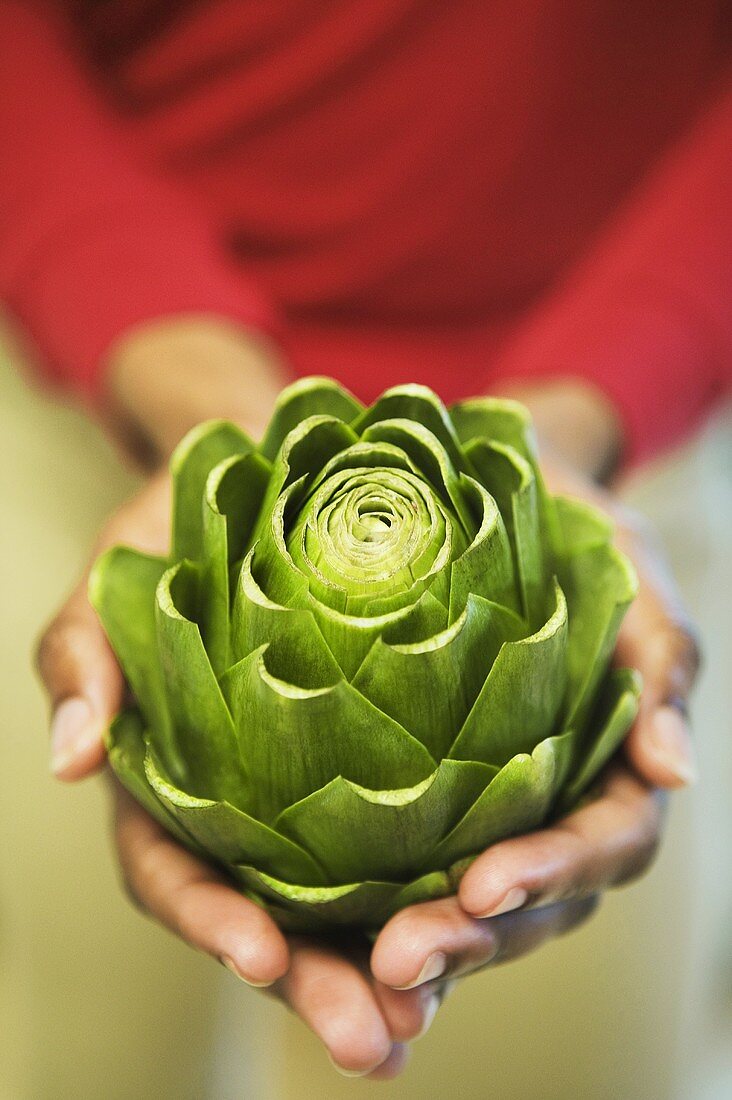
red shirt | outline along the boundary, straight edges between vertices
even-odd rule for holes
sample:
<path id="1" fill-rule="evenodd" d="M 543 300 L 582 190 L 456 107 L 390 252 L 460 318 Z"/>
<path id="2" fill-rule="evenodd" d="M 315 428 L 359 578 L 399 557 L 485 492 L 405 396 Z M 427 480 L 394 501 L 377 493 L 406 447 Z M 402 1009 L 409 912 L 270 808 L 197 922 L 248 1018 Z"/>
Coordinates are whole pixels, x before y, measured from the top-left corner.
<path id="1" fill-rule="evenodd" d="M 621 408 L 636 458 L 664 448 L 687 432 L 729 383 L 732 358 L 732 92 L 729 79 L 729 4 L 713 0 L 621 3 L 617 0 L 194 0 L 71 0 L 53 3 L 0 1 L 0 294 L 35 339 L 57 380 L 93 394 L 105 351 L 116 335 L 138 321 L 175 312 L 206 311 L 277 331 L 297 371 L 332 374 L 367 400 L 396 381 L 424 381 L 449 399 L 486 390 L 500 376 L 577 375 L 598 383 Z"/>

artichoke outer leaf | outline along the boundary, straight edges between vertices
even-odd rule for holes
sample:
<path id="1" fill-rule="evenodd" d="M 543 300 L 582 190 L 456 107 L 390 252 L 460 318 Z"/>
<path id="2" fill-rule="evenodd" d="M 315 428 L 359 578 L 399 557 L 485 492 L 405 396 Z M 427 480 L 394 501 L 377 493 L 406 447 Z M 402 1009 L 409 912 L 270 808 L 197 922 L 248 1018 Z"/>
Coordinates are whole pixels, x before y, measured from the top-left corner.
<path id="1" fill-rule="evenodd" d="M 167 562 L 162 558 L 148 555 L 128 547 L 116 546 L 103 553 L 94 564 L 89 581 L 89 598 L 98 615 L 149 728 L 155 730 L 161 754 L 174 774 L 181 775 L 181 767 L 174 741 L 163 673 L 158 654 L 155 617 L 155 596 L 157 587 L 167 568 Z"/>
<path id="2" fill-rule="evenodd" d="M 436 848 L 430 860 L 437 867 L 447 867 L 468 856 L 473 856 L 492 844 L 507 837 L 532 830 L 544 822 L 551 808 L 557 792 L 566 776 L 570 761 L 574 734 L 567 732 L 540 742 L 530 754 L 518 754 L 506 763 L 461 820 Z"/>
<path id="3" fill-rule="evenodd" d="M 235 865 L 233 872 L 237 880 L 275 904 L 279 909 L 296 913 L 298 926 L 304 930 L 309 928 L 316 931 L 335 925 L 370 928 L 380 927 L 391 914 L 393 905 L 404 884 L 368 881 L 338 886 L 310 887 L 279 880 L 250 866 Z"/>
<path id="4" fill-rule="evenodd" d="M 388 389 L 353 422 L 352 426 L 358 434 L 362 434 L 372 425 L 382 421 L 398 419 L 415 422 L 424 426 L 439 440 L 457 470 L 465 469 L 465 462 L 454 426 L 447 409 L 437 395 L 426 386 L 418 384 L 406 384 Z"/>
<path id="5" fill-rule="evenodd" d="M 531 465 L 535 475 L 543 542 L 554 548 L 560 538 L 554 504 L 554 499 L 547 491 L 537 460 L 537 446 L 535 432 L 529 410 L 519 402 L 509 399 L 485 396 L 471 399 L 453 405 L 450 410 L 459 438 L 464 445 L 469 445 L 474 440 L 482 440 L 512 448 Z M 470 455 L 473 448 L 466 446 L 468 461 L 473 464 Z"/>
<path id="6" fill-rule="evenodd" d="M 195 427 L 185 435 L 173 453 L 170 464 L 173 486 L 173 511 L 171 561 L 184 559 L 199 560 L 203 552 L 203 521 L 201 504 L 209 474 L 221 461 L 234 455 L 243 455 L 254 450 L 254 444 L 244 431 L 226 420 L 209 420 Z"/>
<path id="7" fill-rule="evenodd" d="M 235 663 L 266 644 L 266 665 L 269 672 L 279 679 L 288 679 L 301 687 L 319 688 L 335 684 L 342 674 L 340 667 L 331 653 L 311 611 L 306 609 L 285 607 L 270 599 L 259 585 L 253 571 L 254 547 L 243 561 L 235 591 L 231 619 L 231 653 Z"/>
<path id="8" fill-rule="evenodd" d="M 218 676 L 231 663 L 229 649 L 230 627 L 230 565 L 243 556 L 260 509 L 270 470 L 269 464 L 254 451 L 244 455 L 227 458 L 212 470 L 207 481 L 203 505 L 203 574 L 201 586 L 201 633 L 214 671 Z"/>
<path id="9" fill-rule="evenodd" d="M 629 669 L 616 669 L 609 675 L 607 683 L 599 698 L 589 727 L 592 732 L 591 738 L 586 736 L 577 744 L 574 757 L 579 757 L 574 772 L 562 795 L 561 806 L 564 811 L 572 808 L 621 744 L 637 714 L 641 689 L 641 679 L 638 673 Z"/>
<path id="10" fill-rule="evenodd" d="M 281 811 L 341 775 L 371 789 L 412 786 L 429 776 L 437 765 L 424 746 L 387 715 L 383 714 L 342 678 L 333 686 L 316 689 L 300 688 L 271 676 L 266 667 L 263 647 L 235 664 L 221 679 L 221 686 L 233 714 L 249 785 L 253 813 L 261 820 L 273 821 Z"/>
<path id="11" fill-rule="evenodd" d="M 377 637 L 352 681 L 355 688 L 425 745 L 436 760 L 446 756 L 474 703 L 504 642 L 523 636 L 523 623 L 507 609 L 471 593 L 459 618 L 435 635 L 410 644 L 396 644 Z"/>
<path id="12" fill-rule="evenodd" d="M 199 795 L 239 803 L 243 800 L 242 775 L 238 763 L 238 745 L 232 720 L 204 646 L 196 618 L 200 601 L 200 568 L 190 561 L 183 561 L 167 570 L 158 584 L 155 607 L 159 650 L 169 707 L 180 754 L 186 765 L 185 786 Z"/>
<path id="13" fill-rule="evenodd" d="M 465 475 L 463 479 L 466 493 L 474 498 L 476 507 L 480 509 L 481 522 L 472 542 L 463 553 L 456 557 L 451 566 L 449 602 L 450 620 L 454 621 L 462 612 L 469 594 L 473 593 L 499 604 L 514 612 L 520 612 L 520 599 L 516 584 L 509 541 L 504 522 L 496 502 L 489 492 L 477 481 Z"/>
<path id="14" fill-rule="evenodd" d="M 423 875 L 402 887 L 391 902 L 389 916 L 404 908 L 430 900 L 436 900 L 447 896 L 454 892 L 451 881 L 447 873 L 443 871 L 432 871 Z"/>
<path id="15" fill-rule="evenodd" d="M 162 804 L 183 828 L 209 856 L 223 863 L 252 863 L 280 877 L 314 885 L 321 885 L 327 881 L 323 871 L 308 853 L 299 845 L 230 803 L 198 798 L 181 791 L 164 773 L 153 752 L 149 750 L 145 759 L 145 775 L 152 790 Z"/>
<path id="16" fill-rule="evenodd" d="M 587 537 L 583 548 L 573 552 L 558 563 L 559 578 L 567 597 L 569 612 L 569 629 L 567 655 L 568 685 L 565 724 L 581 732 L 586 722 L 599 684 L 607 671 L 622 620 L 637 591 L 637 576 L 629 559 L 610 543 L 600 539 L 602 529 L 607 529 L 604 516 L 592 516 L 593 510 L 582 504 L 575 508 L 574 503 L 568 499 L 563 502 L 558 514 L 563 524 L 571 523 L 573 530 L 581 521 L 587 531 Z"/>
<path id="17" fill-rule="evenodd" d="M 105 739 L 109 762 L 115 774 L 124 787 L 151 816 L 186 847 L 198 854 L 204 854 L 194 837 L 182 826 L 176 818 L 158 798 L 148 782 L 145 767 L 148 737 L 142 717 L 136 709 L 129 709 L 121 712 L 114 718 L 106 734 Z"/>
<path id="18" fill-rule="evenodd" d="M 557 494 L 554 499 L 562 537 L 560 549 L 562 558 L 566 559 L 600 545 L 610 543 L 614 534 L 614 525 L 612 519 L 585 501 Z"/>
<path id="19" fill-rule="evenodd" d="M 460 443 L 465 445 L 476 439 L 495 441 L 511 446 L 534 465 L 536 461 L 537 449 L 531 417 L 527 408 L 521 403 L 512 399 L 487 396 L 482 396 L 459 401 L 450 406 L 449 413 Z"/>
<path id="20" fill-rule="evenodd" d="M 473 762 L 443 760 L 435 772 L 422 782 L 409 789 L 375 791 L 365 789 L 340 777 L 284 811 L 276 820 L 276 828 L 312 853 L 334 882 L 350 882 L 375 879 L 400 880 L 413 876 L 429 864 L 432 850 L 475 801 L 498 770 Z"/>
<path id="21" fill-rule="evenodd" d="M 515 572 L 518 579 L 521 596 L 521 610 L 528 623 L 533 627 L 542 622 L 546 612 L 546 596 L 550 574 L 547 549 L 542 534 L 536 478 L 531 464 L 511 446 L 477 440 L 466 449 L 483 485 L 488 487 L 505 521 L 512 552 Z"/>
<path id="22" fill-rule="evenodd" d="M 277 399 L 273 414 L 259 448 L 260 453 L 271 462 L 275 458 L 286 436 L 304 420 L 314 415 L 322 415 L 339 419 L 349 423 L 363 413 L 365 406 L 336 381 L 326 377 L 312 376 L 298 380 L 282 390 Z"/>
<path id="23" fill-rule="evenodd" d="M 451 758 L 479 760 L 500 766 L 518 753 L 530 752 L 554 731 L 565 694 L 567 679 L 567 641 L 568 623 L 567 602 L 560 586 L 555 582 L 555 610 L 543 627 L 532 635 L 503 645 L 483 686 L 450 752 Z"/>

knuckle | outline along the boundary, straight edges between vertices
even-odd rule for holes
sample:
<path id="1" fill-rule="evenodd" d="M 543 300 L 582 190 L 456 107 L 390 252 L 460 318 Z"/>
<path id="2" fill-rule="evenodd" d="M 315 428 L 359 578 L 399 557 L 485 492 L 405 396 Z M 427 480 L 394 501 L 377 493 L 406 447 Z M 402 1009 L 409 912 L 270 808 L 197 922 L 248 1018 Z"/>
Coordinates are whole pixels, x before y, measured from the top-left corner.
<path id="1" fill-rule="evenodd" d="M 674 647 L 676 660 L 683 665 L 691 680 L 695 679 L 699 672 L 702 662 L 702 654 L 701 645 L 697 629 L 692 623 L 688 622 L 677 623 L 674 628 Z"/>
<path id="2" fill-rule="evenodd" d="M 599 907 L 601 899 L 599 892 L 594 893 L 574 901 L 566 907 L 566 918 L 562 929 L 562 933 L 568 932 L 579 927 L 591 918 L 595 913 Z"/>
<path id="3" fill-rule="evenodd" d="M 617 876 L 614 881 L 614 885 L 623 885 L 634 881 L 647 872 L 657 856 L 661 842 L 661 836 L 660 819 L 644 824 L 631 847 L 628 851 Z"/>
<path id="4" fill-rule="evenodd" d="M 42 677 L 46 678 L 53 669 L 62 661 L 66 660 L 70 651 L 74 648 L 76 639 L 79 633 L 79 625 L 75 620 L 66 610 L 62 610 L 51 622 L 45 630 L 36 644 L 35 653 L 35 665 Z"/>
<path id="5" fill-rule="evenodd" d="M 144 915 L 148 913 L 147 909 L 143 902 L 134 879 L 129 870 L 123 867 L 120 874 L 120 885 L 124 895 L 131 906 L 138 912 Z"/>

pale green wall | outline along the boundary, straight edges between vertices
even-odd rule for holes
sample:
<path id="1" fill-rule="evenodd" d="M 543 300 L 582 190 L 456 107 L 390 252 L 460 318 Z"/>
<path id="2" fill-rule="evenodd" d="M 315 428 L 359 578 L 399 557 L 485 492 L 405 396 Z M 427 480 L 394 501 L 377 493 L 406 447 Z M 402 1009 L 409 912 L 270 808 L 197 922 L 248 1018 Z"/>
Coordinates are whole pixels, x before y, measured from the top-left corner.
<path id="1" fill-rule="evenodd" d="M 730 954 L 729 840 L 730 836 L 730 611 L 729 590 L 730 486 L 721 473 L 724 459 L 720 439 L 633 490 L 663 524 L 691 602 L 706 624 L 710 656 L 696 710 L 706 779 L 699 793 L 678 797 L 662 859 L 649 880 L 609 899 L 590 926 L 523 962 L 489 972 L 463 985 L 443 1009 L 429 1036 L 416 1045 L 412 1066 L 402 1080 L 389 1085 L 339 1081 L 304 1028 L 278 1006 L 245 988 L 136 914 L 120 893 L 107 839 L 105 794 L 99 780 L 65 788 L 47 775 L 45 710 L 28 662 L 33 639 L 73 578 L 104 515 L 134 485 L 100 435 L 82 415 L 27 389 L 7 357 L 0 365 L 0 1083 L 0 1100 L 334 1100 L 361 1095 L 416 1100 L 427 1097 L 508 1100 L 723 1100 L 732 1093 L 730 1030 L 732 975 L 721 963 Z"/>

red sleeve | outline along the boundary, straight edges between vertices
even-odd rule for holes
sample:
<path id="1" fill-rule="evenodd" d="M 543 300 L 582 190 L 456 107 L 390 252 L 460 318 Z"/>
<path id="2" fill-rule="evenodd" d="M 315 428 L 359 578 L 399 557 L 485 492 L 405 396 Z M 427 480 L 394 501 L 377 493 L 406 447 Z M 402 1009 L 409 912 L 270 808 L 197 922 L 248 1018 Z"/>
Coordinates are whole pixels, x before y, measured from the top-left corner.
<path id="1" fill-rule="evenodd" d="M 114 117 L 106 112 L 69 40 L 65 20 L 47 4 L 0 0 L 0 284 L 0 295 L 36 343 L 51 373 L 59 382 L 94 396 L 98 384 L 100 360 L 113 339 L 130 325 L 158 316 L 194 311 L 219 314 L 261 329 L 273 326 L 272 309 L 226 258 L 211 228 L 170 185 L 136 162 Z"/>
<path id="2" fill-rule="evenodd" d="M 625 421 L 628 461 L 645 459 L 677 443 L 694 428 L 732 382 L 732 92 L 728 83 L 707 113 L 667 155 L 598 240 L 593 251 L 530 318 L 502 354 L 491 377 L 578 377 L 595 383 L 613 400 Z"/>

